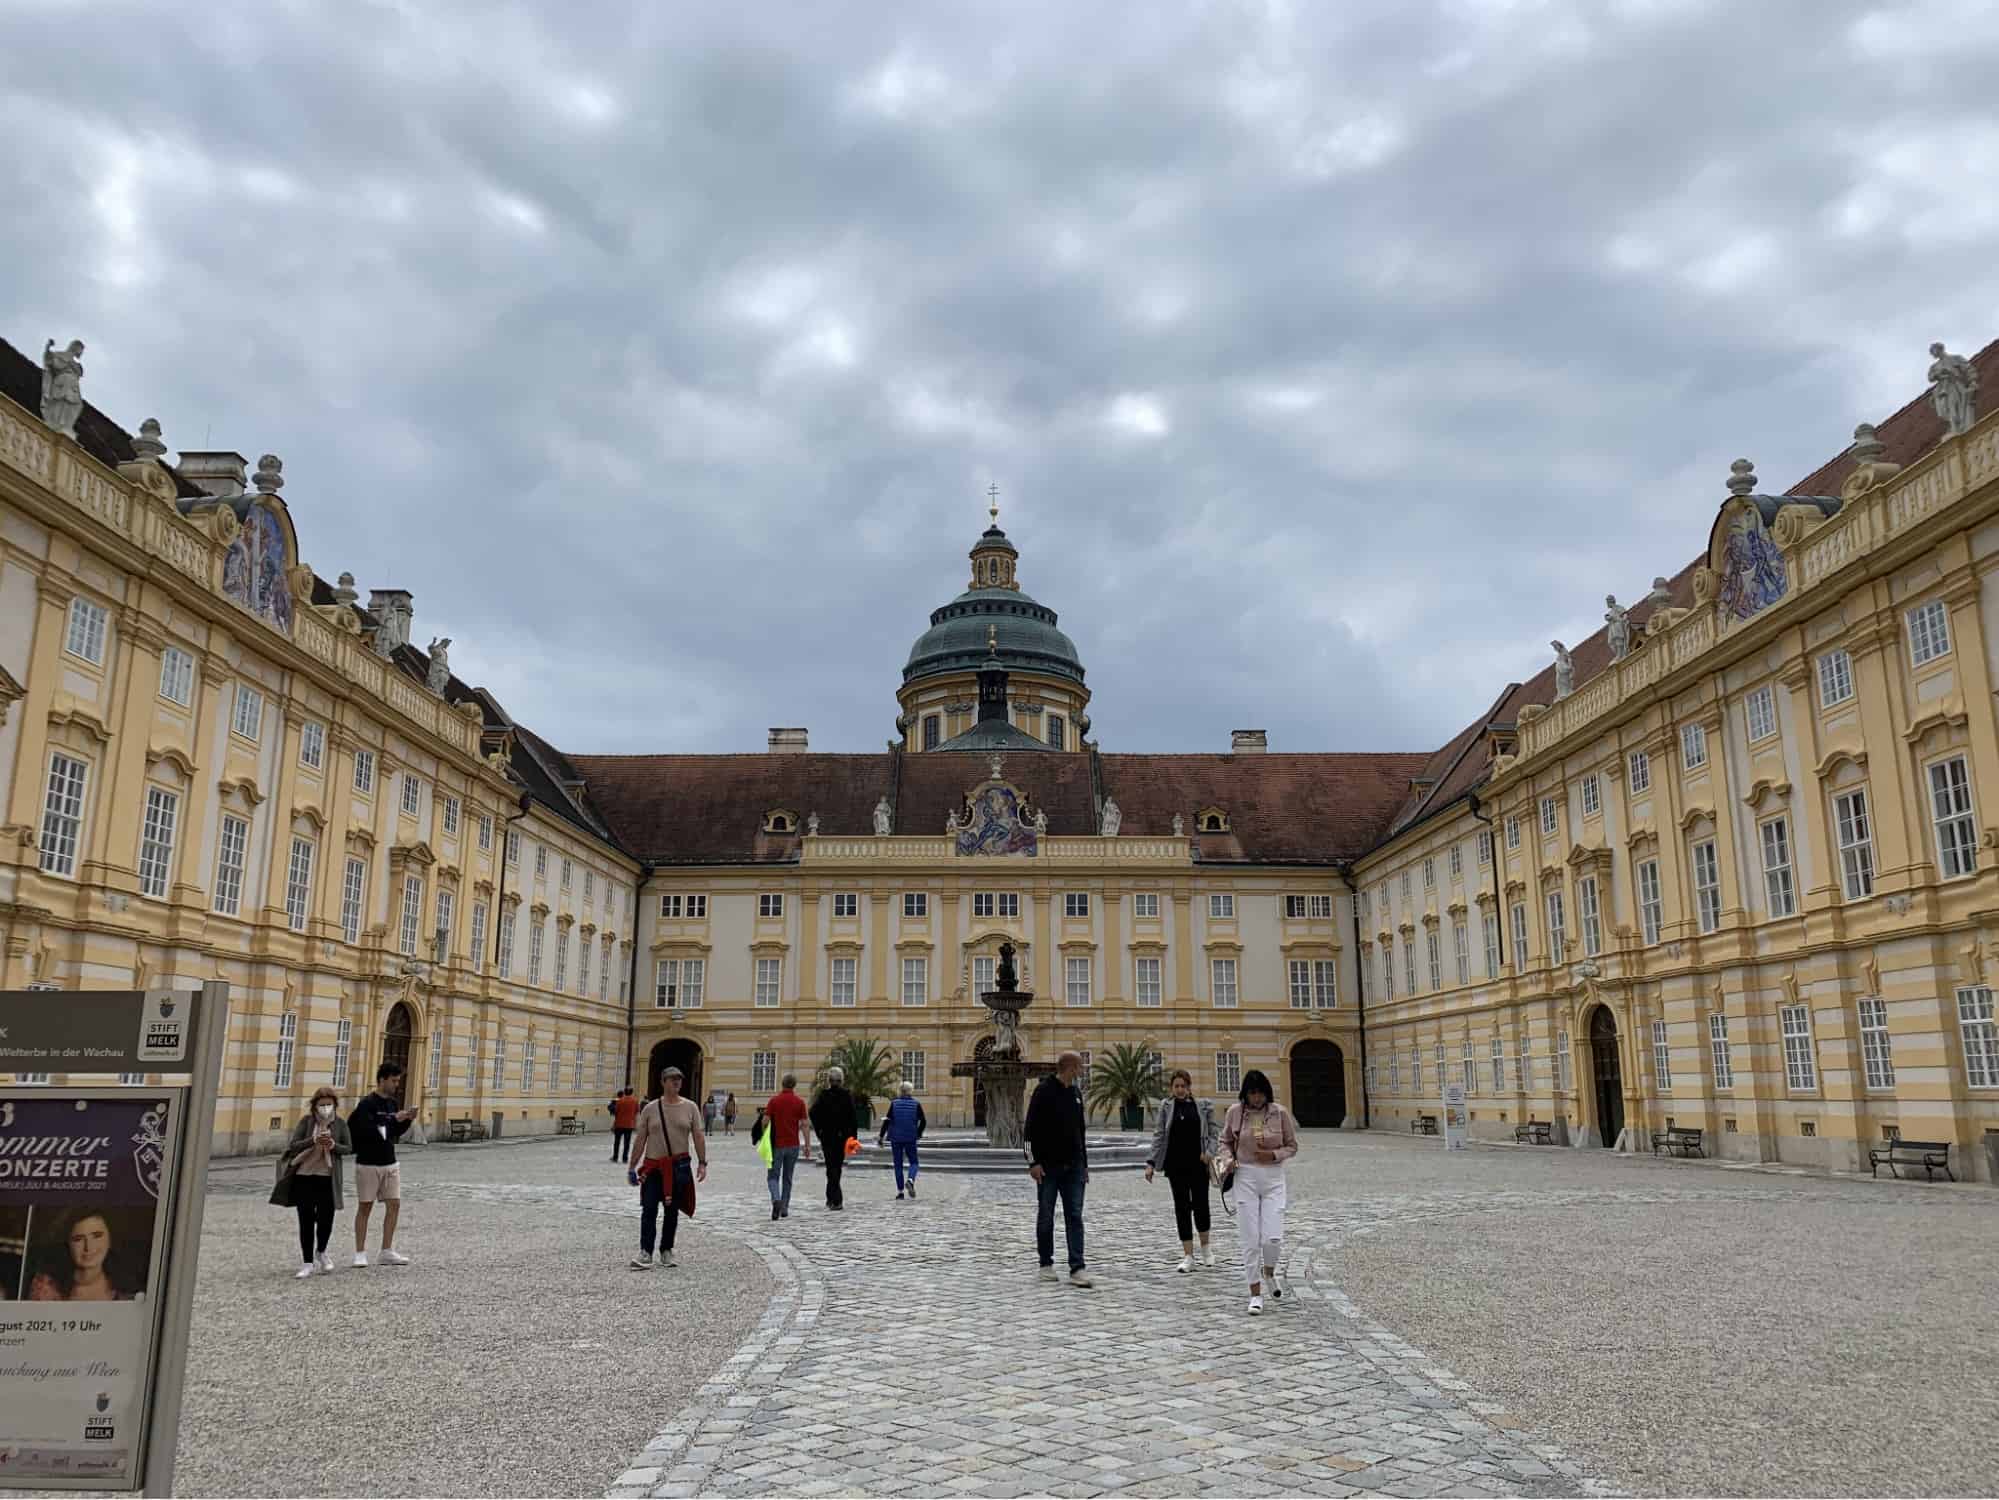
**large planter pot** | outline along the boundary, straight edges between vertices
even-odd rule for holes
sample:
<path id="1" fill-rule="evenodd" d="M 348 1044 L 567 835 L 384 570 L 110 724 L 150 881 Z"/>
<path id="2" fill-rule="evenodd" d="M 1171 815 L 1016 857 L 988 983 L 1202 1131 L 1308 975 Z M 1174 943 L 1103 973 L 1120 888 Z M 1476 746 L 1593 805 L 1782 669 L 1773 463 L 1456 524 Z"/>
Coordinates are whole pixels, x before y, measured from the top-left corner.
<path id="1" fill-rule="evenodd" d="M 1121 1105 L 1119 1120 L 1121 1129 L 1127 1131 L 1142 1129 L 1144 1112 L 1142 1106 L 1127 1102 Z"/>

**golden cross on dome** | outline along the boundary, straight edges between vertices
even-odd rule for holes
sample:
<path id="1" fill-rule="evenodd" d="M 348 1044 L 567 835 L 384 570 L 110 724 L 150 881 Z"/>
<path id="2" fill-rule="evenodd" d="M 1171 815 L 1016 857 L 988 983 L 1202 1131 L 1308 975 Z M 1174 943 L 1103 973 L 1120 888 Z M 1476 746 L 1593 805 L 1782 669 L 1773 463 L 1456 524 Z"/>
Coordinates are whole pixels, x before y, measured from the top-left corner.
<path id="1" fill-rule="evenodd" d="M 989 513 L 996 527 L 997 522 L 998 500 L 998 488 L 996 482 L 989 485 L 987 493 L 989 501 Z"/>

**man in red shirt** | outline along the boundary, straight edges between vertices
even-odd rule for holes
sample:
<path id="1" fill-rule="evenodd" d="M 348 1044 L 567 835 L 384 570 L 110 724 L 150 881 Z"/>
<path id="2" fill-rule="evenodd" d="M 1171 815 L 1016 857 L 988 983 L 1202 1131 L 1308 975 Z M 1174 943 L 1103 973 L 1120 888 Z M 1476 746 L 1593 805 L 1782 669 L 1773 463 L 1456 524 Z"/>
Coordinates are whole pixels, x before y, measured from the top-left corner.
<path id="1" fill-rule="evenodd" d="M 614 1139 L 611 1160 L 615 1162 L 627 1160 L 640 1106 L 632 1088 L 624 1088 L 611 1103 Z"/>
<path id="2" fill-rule="evenodd" d="M 771 1219 L 788 1218 L 794 1171 L 802 1152 L 810 1159 L 801 1126 L 807 1115 L 807 1105 L 795 1091 L 796 1075 L 786 1074 L 782 1081 L 782 1088 L 764 1107 L 771 1136 L 772 1156 L 767 1175 L 767 1182 L 772 1202 Z"/>

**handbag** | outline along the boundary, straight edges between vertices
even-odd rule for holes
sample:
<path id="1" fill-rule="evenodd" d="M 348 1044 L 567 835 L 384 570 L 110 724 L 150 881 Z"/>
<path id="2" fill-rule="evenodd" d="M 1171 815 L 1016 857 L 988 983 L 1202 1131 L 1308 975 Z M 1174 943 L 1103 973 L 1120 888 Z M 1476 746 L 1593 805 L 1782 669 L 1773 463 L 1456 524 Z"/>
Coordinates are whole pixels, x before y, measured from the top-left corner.
<path id="1" fill-rule="evenodd" d="M 760 1110 L 752 1124 L 750 1135 L 753 1145 L 760 1144 L 767 1129 L 768 1123 L 764 1112 Z"/>

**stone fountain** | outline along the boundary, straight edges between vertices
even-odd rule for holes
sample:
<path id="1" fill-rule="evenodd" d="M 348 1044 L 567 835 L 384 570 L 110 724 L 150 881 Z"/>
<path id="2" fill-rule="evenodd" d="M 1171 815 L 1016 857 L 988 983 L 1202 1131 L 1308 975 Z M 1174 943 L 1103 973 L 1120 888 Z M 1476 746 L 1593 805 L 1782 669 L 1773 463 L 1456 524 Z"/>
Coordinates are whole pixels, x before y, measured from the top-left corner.
<path id="1" fill-rule="evenodd" d="M 981 993 L 980 1000 L 989 1012 L 994 1030 L 994 1044 L 990 1056 L 952 1066 L 954 1076 L 970 1075 L 976 1078 L 985 1096 L 987 1140 L 991 1147 L 1018 1149 L 1024 1145 L 1023 1112 L 1026 1078 L 1052 1072 L 1054 1064 L 1024 1060 L 1019 1032 L 1020 1015 L 1034 1000 L 1033 992 L 1020 989 L 1015 962 L 1015 948 L 1009 943 L 1001 943 L 994 989 Z"/>

